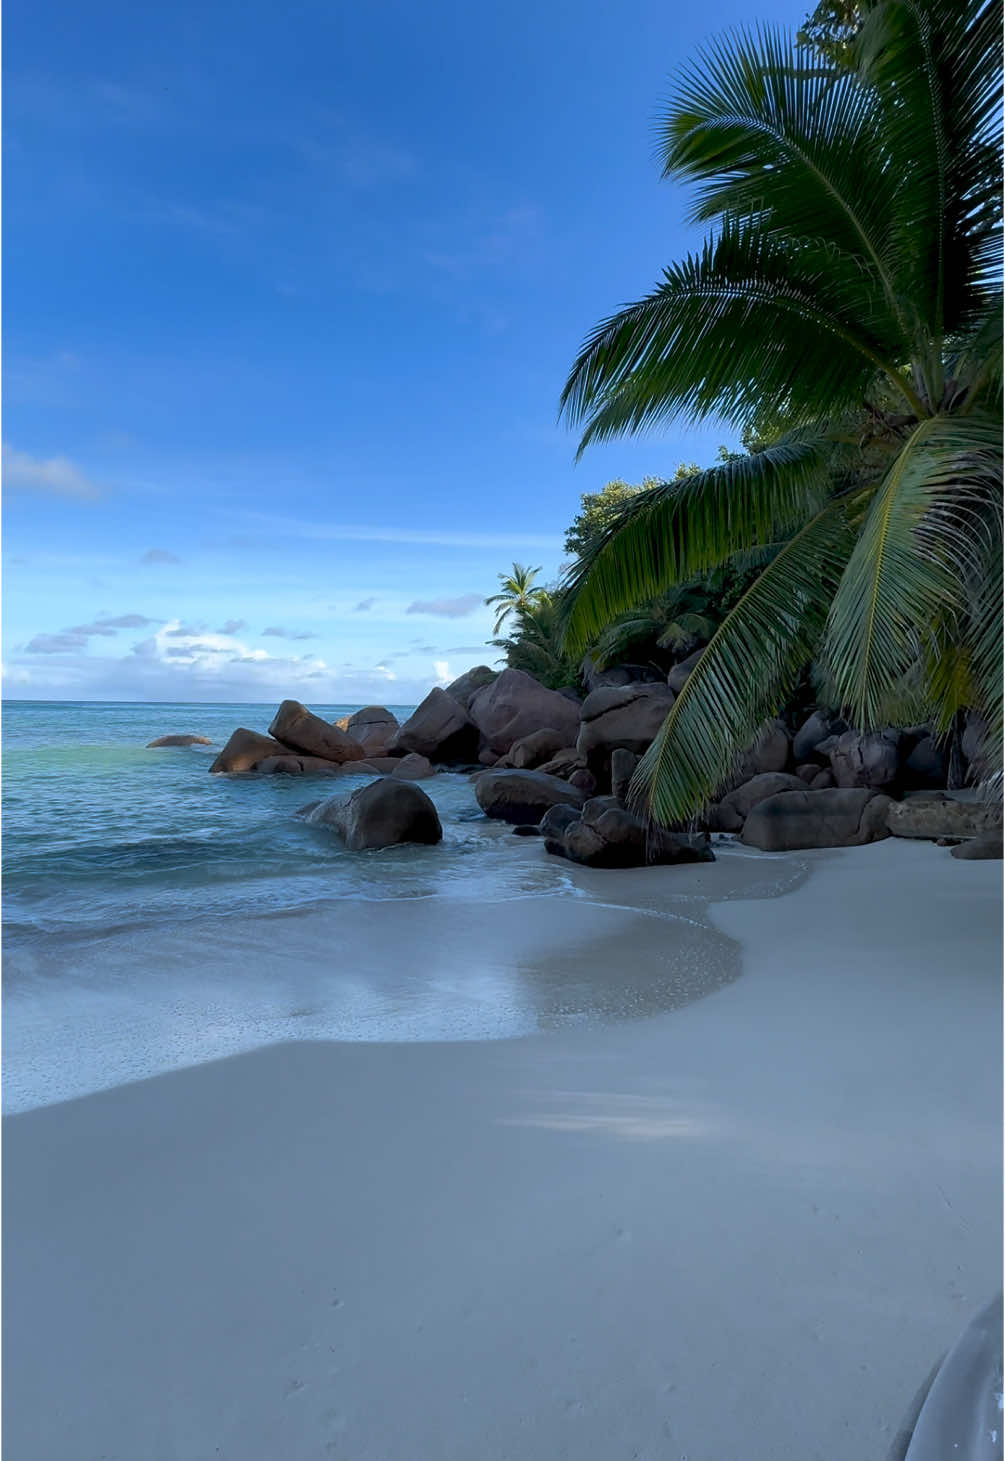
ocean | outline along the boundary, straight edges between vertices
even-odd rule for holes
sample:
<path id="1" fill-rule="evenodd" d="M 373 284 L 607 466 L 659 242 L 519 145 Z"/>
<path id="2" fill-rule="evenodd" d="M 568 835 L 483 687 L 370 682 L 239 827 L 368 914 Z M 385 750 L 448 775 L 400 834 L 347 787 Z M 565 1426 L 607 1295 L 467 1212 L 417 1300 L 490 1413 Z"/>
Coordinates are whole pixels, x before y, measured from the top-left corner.
<path id="1" fill-rule="evenodd" d="M 423 782 L 445 829 L 441 845 L 350 854 L 328 828 L 309 824 L 294 815 L 305 803 L 363 785 L 368 777 L 226 777 L 207 774 L 217 750 L 237 726 L 267 730 L 275 705 L 149 704 L 6 701 L 3 711 L 4 1110 L 23 1110 L 285 1039 L 440 1040 L 505 1038 L 595 1018 L 631 1018 L 684 1002 L 736 973 L 726 943 L 699 920 L 698 907 L 678 872 L 679 896 L 655 868 L 659 896 L 649 910 L 650 954 L 617 942 L 639 913 L 620 904 L 618 875 L 583 874 L 480 812 L 468 776 L 446 773 Z M 147 750 L 149 740 L 175 732 L 209 736 L 212 745 Z M 311 708 L 331 721 L 360 707 L 328 704 Z M 610 943 L 612 976 L 596 958 Z M 568 899 L 579 904 L 570 925 Z M 411 707 L 393 706 L 401 720 Z"/>

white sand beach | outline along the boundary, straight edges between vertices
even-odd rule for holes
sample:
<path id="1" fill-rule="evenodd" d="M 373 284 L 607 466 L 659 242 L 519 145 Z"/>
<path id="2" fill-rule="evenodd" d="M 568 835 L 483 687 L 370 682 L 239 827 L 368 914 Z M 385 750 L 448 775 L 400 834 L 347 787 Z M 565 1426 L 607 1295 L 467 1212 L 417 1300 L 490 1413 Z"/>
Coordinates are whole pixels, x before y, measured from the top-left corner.
<path id="1" fill-rule="evenodd" d="M 686 1006 L 612 1024 L 600 1020 L 518 1038 L 444 1043 L 288 1042 L 6 1118 L 5 1454 L 15 1461 L 70 1461 L 311 1461 L 315 1458 L 646 1461 L 883 1461 L 918 1385 L 1001 1281 L 1001 864 L 959 862 L 931 844 L 894 841 L 809 855 L 810 877 L 782 897 L 712 902 L 712 924 L 740 946 L 741 975 Z M 705 877 L 708 897 L 731 872 L 724 859 L 710 868 L 581 875 L 621 905 L 616 939 L 583 941 L 575 900 L 549 902 L 590 982 L 614 987 L 653 952 L 659 922 L 624 909 L 651 906 L 684 875 Z M 479 958 L 477 921 L 471 922 L 469 957 Z"/>

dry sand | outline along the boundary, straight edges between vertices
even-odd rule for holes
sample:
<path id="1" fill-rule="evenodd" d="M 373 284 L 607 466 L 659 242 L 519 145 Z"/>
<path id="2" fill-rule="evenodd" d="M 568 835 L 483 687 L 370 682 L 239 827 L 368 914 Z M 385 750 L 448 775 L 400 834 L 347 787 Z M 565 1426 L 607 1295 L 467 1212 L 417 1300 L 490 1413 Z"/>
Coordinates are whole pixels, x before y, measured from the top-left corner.
<path id="1" fill-rule="evenodd" d="M 742 946 L 742 976 L 687 1006 L 641 1019 L 488 1042 L 439 1044 L 289 1043 L 7 1118 L 5 1125 L 5 1455 L 16 1461 L 307 1461 L 312 1458 L 637 1461 L 882 1461 L 918 1384 L 1001 1282 L 1001 865 L 959 862 L 929 844 L 892 843 L 810 856 L 811 877 L 782 898 L 714 903 L 712 922 Z M 616 982 L 652 953 L 653 920 L 637 914 L 639 935 L 606 941 L 588 983 Z M 608 876 L 613 902 L 653 907 L 683 869 Z M 598 957 L 576 940 L 577 903 L 566 899 L 560 914 L 585 966 Z"/>

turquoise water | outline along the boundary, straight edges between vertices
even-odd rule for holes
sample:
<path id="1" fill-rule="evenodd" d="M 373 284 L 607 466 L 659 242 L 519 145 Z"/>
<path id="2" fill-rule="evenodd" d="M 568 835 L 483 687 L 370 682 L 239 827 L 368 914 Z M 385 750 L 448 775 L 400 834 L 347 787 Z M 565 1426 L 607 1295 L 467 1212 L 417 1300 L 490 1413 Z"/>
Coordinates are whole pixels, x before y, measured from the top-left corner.
<path id="1" fill-rule="evenodd" d="M 218 750 L 238 724 L 266 731 L 275 705 L 42 703 L 6 702 L 3 723 L 5 926 L 8 958 L 46 936 L 193 920 L 209 914 L 220 917 L 288 910 L 335 898 L 383 896 L 390 877 L 400 893 L 402 880 L 422 892 L 432 874 L 439 881 L 499 833 L 479 813 L 466 777 L 446 776 L 425 783 L 444 819 L 445 847 L 362 857 L 345 853 L 329 831 L 307 826 L 293 815 L 308 800 L 354 789 L 358 778 L 210 776 L 207 771 Z M 213 746 L 145 749 L 149 740 L 173 732 L 210 736 Z M 317 713 L 332 721 L 359 706 L 315 706 Z M 390 707 L 403 719 L 411 707 Z"/>

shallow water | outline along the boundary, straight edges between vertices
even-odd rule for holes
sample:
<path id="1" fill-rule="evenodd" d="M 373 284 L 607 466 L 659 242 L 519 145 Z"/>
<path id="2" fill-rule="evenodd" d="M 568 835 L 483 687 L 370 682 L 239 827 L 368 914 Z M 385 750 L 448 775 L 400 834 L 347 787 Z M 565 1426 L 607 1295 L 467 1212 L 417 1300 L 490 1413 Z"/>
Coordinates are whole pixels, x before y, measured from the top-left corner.
<path id="1" fill-rule="evenodd" d="M 617 874 L 575 869 L 480 813 L 468 777 L 447 773 L 424 782 L 445 828 L 441 845 L 348 854 L 331 831 L 296 818 L 297 809 L 320 796 L 347 794 L 369 778 L 209 776 L 210 761 L 235 725 L 266 729 L 272 706 L 37 704 L 14 702 L 4 710 L 4 1104 L 7 1111 L 25 1109 L 284 1039 L 441 1040 L 507 1038 L 566 1024 L 639 1017 L 686 1003 L 737 977 L 739 954 L 702 916 L 708 896 L 771 896 L 802 872 L 790 862 L 748 858 L 727 847 L 733 875 L 718 865 Z M 146 742 L 167 732 L 209 735 L 214 746 L 146 750 Z M 316 708 L 330 720 L 357 707 Z"/>

